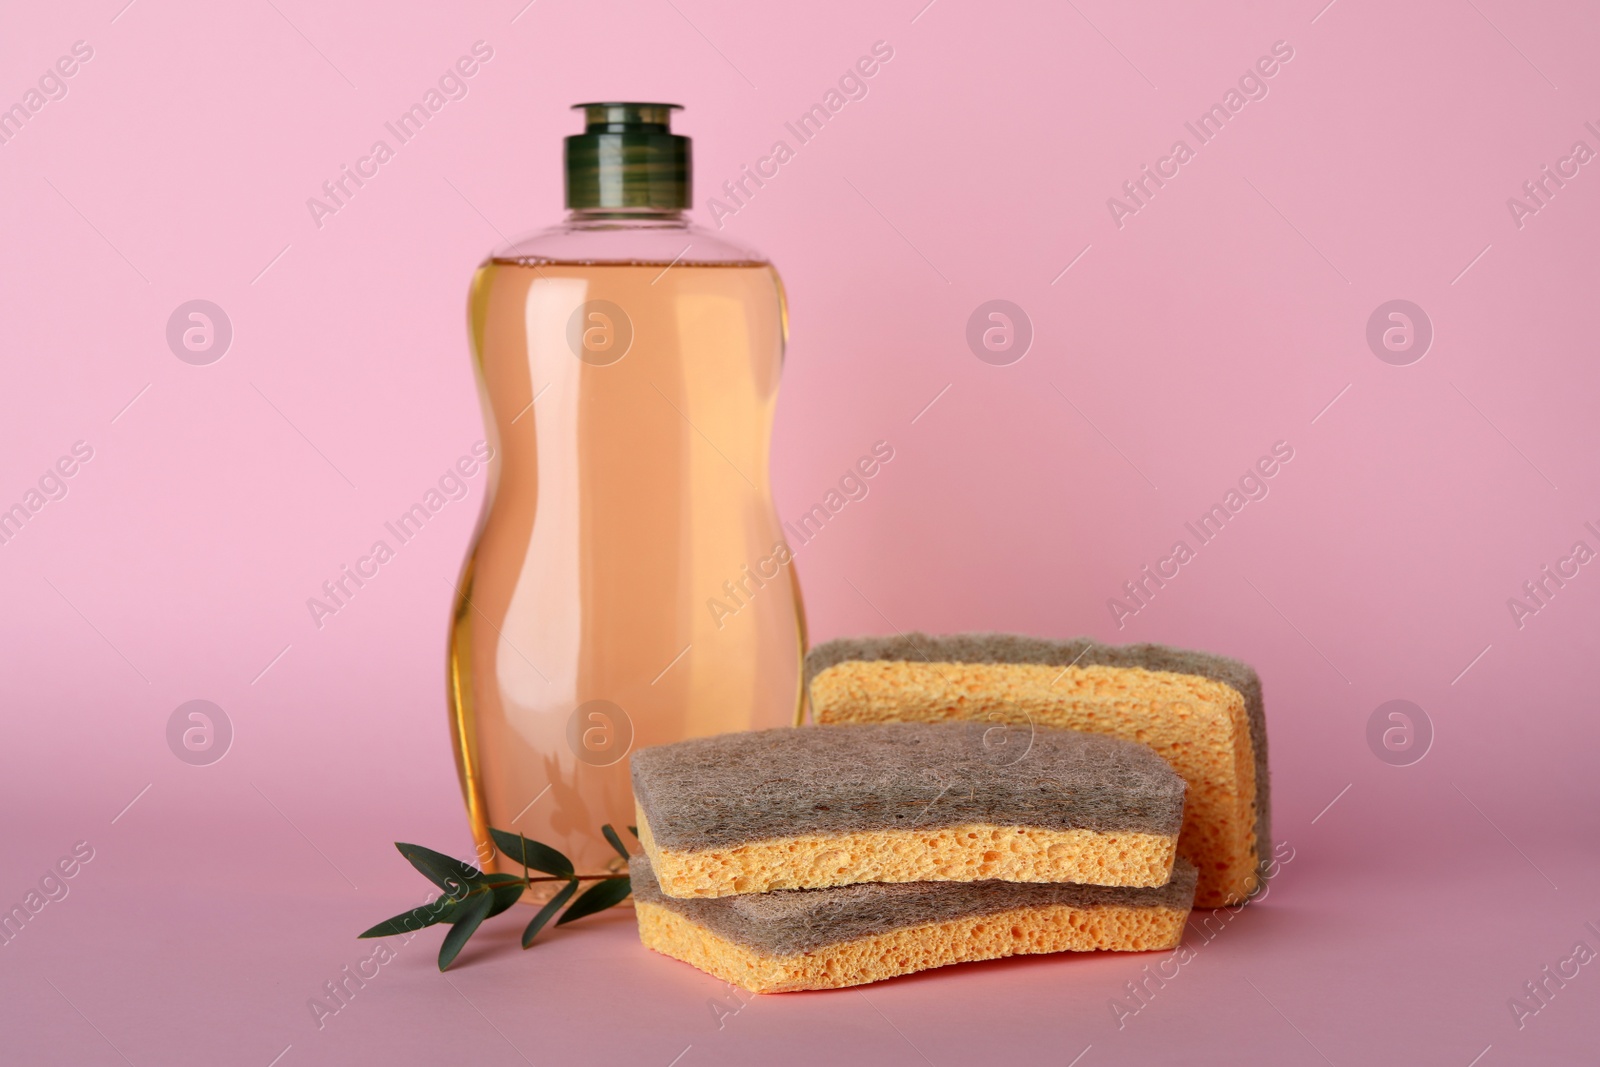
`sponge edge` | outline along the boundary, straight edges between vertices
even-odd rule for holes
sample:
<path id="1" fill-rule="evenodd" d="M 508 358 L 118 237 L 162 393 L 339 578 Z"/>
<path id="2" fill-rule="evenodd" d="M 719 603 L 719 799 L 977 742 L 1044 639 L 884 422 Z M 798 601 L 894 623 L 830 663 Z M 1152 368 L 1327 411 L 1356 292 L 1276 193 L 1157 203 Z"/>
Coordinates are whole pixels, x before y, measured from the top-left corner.
<path id="1" fill-rule="evenodd" d="M 647 859 L 641 855 L 629 863 L 641 941 L 650 948 L 756 993 L 849 987 L 950 964 L 1024 954 L 1070 951 L 1143 951 L 1175 948 L 1180 941 L 1193 900 L 1196 871 L 1185 861 L 1178 861 L 1169 884 L 1155 888 L 1120 888 L 1066 884 L 1024 884 L 1004 882 L 867 884 L 705 900 L 679 900 L 661 894 Z"/>
<path id="2" fill-rule="evenodd" d="M 1056 830 L 987 824 L 843 834 L 809 834 L 756 841 L 733 848 L 682 852 L 660 847 L 643 809 L 636 806 L 638 836 L 670 896 L 708 898 L 869 882 L 975 881 L 997 879 L 1021 882 L 1083 882 L 1097 885 L 1151 887 L 1167 883 L 1176 855 L 1176 836 L 1131 832 L 1104 832 L 1082 829 Z"/>
<path id="3" fill-rule="evenodd" d="M 640 836 L 664 893 L 676 897 L 714 897 L 865 882 L 972 881 L 990 879 L 1151 887 L 1168 881 L 1183 817 L 1185 784 L 1166 762 L 1144 745 L 1097 734 L 1053 729 L 1017 733 L 973 723 L 881 723 L 816 729 L 794 728 L 721 735 L 639 750 L 631 760 Z"/>
<path id="4" fill-rule="evenodd" d="M 1251 668 L 1233 659 L 1155 645 L 1103 646 L 1084 639 L 1060 643 L 998 633 L 933 637 L 916 633 L 896 637 L 837 640 L 815 648 L 806 659 L 806 681 L 816 723 L 959 720 L 1026 721 L 1039 725 L 1097 731 L 1149 743 L 1191 784 L 1178 853 L 1196 861 L 1201 871 L 1197 901 L 1202 908 L 1232 905 L 1248 899 L 1263 884 L 1270 856 L 1270 785 L 1260 680 Z"/>

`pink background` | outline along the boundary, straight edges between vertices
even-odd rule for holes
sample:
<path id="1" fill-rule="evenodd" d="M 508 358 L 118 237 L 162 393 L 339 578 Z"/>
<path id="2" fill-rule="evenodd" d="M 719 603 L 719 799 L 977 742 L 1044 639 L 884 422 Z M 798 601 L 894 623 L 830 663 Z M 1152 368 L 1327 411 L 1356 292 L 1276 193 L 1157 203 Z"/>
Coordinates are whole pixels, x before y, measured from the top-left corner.
<path id="1" fill-rule="evenodd" d="M 1 151 L 0 507 L 15 503 L 80 439 L 94 455 L 0 553 L 3 844 L 0 904 L 9 909 L 79 840 L 95 856 L 0 954 L 1 1059 L 26 1064 L 603 1063 L 968 1063 L 1004 1053 L 1054 1063 L 1593 1063 L 1600 1043 L 1600 962 L 1584 967 L 1519 1029 L 1507 1001 L 1583 942 L 1600 951 L 1594 683 L 1600 568 L 1587 566 L 1519 629 L 1506 601 L 1600 522 L 1595 324 L 1600 174 L 1591 162 L 1519 229 L 1506 202 L 1600 123 L 1600 14 L 1587 4 L 1354 0 L 1151 5 L 824 2 L 773 7 L 712 0 L 365 5 L 107 1 L 12 6 L 0 35 L 0 106 L 16 102 L 80 39 L 94 55 Z M 464 344 L 464 286 L 488 247 L 560 215 L 560 137 L 577 129 L 567 105 L 592 98 L 676 99 L 697 154 L 698 210 L 880 39 L 895 56 L 724 230 L 772 256 L 788 285 L 794 327 L 773 452 L 780 513 L 793 520 L 880 438 L 896 458 L 799 556 L 813 635 L 990 629 L 1206 647 L 1254 662 L 1267 691 L 1278 839 L 1294 852 L 1268 899 L 1240 916 L 1121 1030 L 1108 1004 L 1151 957 L 1043 958 L 975 965 L 846 992 L 735 1001 L 715 980 L 639 947 L 625 911 L 562 929 L 528 955 L 514 950 L 518 922 L 498 919 L 441 978 L 429 930 L 319 1030 L 306 1001 L 372 950 L 354 932 L 419 900 L 424 886 L 388 842 L 468 849 L 445 725 L 442 655 L 448 602 L 483 486 L 448 509 L 319 631 L 304 604 L 483 434 Z M 1120 631 L 1105 604 L 1279 440 L 1295 458 Z M 480 39 L 494 58 L 336 215 L 315 226 L 305 203 Z M 1119 230 L 1106 204 L 1279 40 L 1294 49 L 1267 87 Z M 223 706 L 236 733 L 225 760 L 195 768 L 167 749 L 167 717 L 192 698 Z M 235 332 L 225 358 L 205 367 L 180 362 L 164 340 L 169 314 L 197 297 L 222 306 Z M 1025 308 L 1036 337 L 1011 366 L 981 363 L 963 340 L 969 314 L 997 297 Z M 1397 297 L 1424 308 L 1436 337 L 1419 363 L 1386 365 L 1364 340 L 1372 310 Z M 1368 716 L 1397 697 L 1424 708 L 1436 737 L 1420 763 L 1388 766 L 1367 745 Z"/>

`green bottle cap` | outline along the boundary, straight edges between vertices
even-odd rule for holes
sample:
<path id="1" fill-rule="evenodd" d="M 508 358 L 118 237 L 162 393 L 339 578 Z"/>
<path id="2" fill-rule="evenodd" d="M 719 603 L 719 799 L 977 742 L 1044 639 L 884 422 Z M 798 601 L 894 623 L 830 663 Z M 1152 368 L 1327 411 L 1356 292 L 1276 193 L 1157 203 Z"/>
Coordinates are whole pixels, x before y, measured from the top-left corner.
<path id="1" fill-rule="evenodd" d="M 682 108 L 675 104 L 627 102 L 602 102 L 573 105 L 585 112 L 586 132 L 565 138 L 566 206 L 570 210 L 645 209 L 676 211 L 689 207 L 691 196 L 691 138 L 670 133 L 671 112 Z"/>

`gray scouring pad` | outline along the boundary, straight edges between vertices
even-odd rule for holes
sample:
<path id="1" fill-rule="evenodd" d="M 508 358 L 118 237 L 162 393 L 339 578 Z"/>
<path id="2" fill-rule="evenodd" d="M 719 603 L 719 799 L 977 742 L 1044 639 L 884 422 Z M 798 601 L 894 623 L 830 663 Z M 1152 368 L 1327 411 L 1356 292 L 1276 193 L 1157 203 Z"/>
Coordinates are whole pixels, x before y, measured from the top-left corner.
<path id="1" fill-rule="evenodd" d="M 1004 880 L 1154 886 L 1169 880 L 1186 787 L 1165 761 L 1141 744 L 1077 731 L 958 722 L 887 724 L 768 730 L 690 740 L 638 751 L 631 760 L 639 833 L 665 894 L 708 897 L 864 882 Z"/>

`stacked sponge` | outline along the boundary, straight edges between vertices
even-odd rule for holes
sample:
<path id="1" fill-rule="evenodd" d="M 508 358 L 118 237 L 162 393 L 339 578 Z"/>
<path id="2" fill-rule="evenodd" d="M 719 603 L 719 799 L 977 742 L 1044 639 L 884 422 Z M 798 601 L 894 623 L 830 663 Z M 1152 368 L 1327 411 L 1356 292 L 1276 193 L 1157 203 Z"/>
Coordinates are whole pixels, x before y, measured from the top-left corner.
<path id="1" fill-rule="evenodd" d="M 859 884 L 825 889 L 785 891 L 711 899 L 678 899 L 662 894 L 645 856 L 635 856 L 630 865 L 641 940 L 649 947 L 756 993 L 841 988 L 950 964 L 1029 953 L 1102 950 L 1150 950 L 1176 947 L 1191 907 L 1196 871 L 1182 860 L 1167 885 L 1147 890 L 1062 883 L 1006 883 L 1002 882 Z"/>
<path id="2" fill-rule="evenodd" d="M 1260 889 L 1271 849 L 1267 740 L 1260 679 L 1251 667 L 1229 658 L 1152 644 L 1107 647 L 1085 639 L 1057 642 L 997 633 L 936 637 L 915 633 L 894 637 L 835 640 L 812 650 L 806 660 L 806 681 L 815 723 L 972 721 L 1093 731 L 1148 744 L 1185 779 L 1190 787 L 1178 851 L 1200 869 L 1196 906 L 1208 908 L 1242 904 Z"/>
<path id="3" fill-rule="evenodd" d="M 1142 950 L 1176 947 L 1194 897 L 1197 871 L 1177 854 L 1186 784 L 1153 750 L 1132 740 L 1046 726 L 956 722 L 863 723 L 730 734 L 641 750 L 631 760 L 640 839 L 646 852 L 631 863 L 640 934 L 646 945 L 756 992 L 849 986 L 950 963 L 1023 953 L 1097 949 Z"/>

